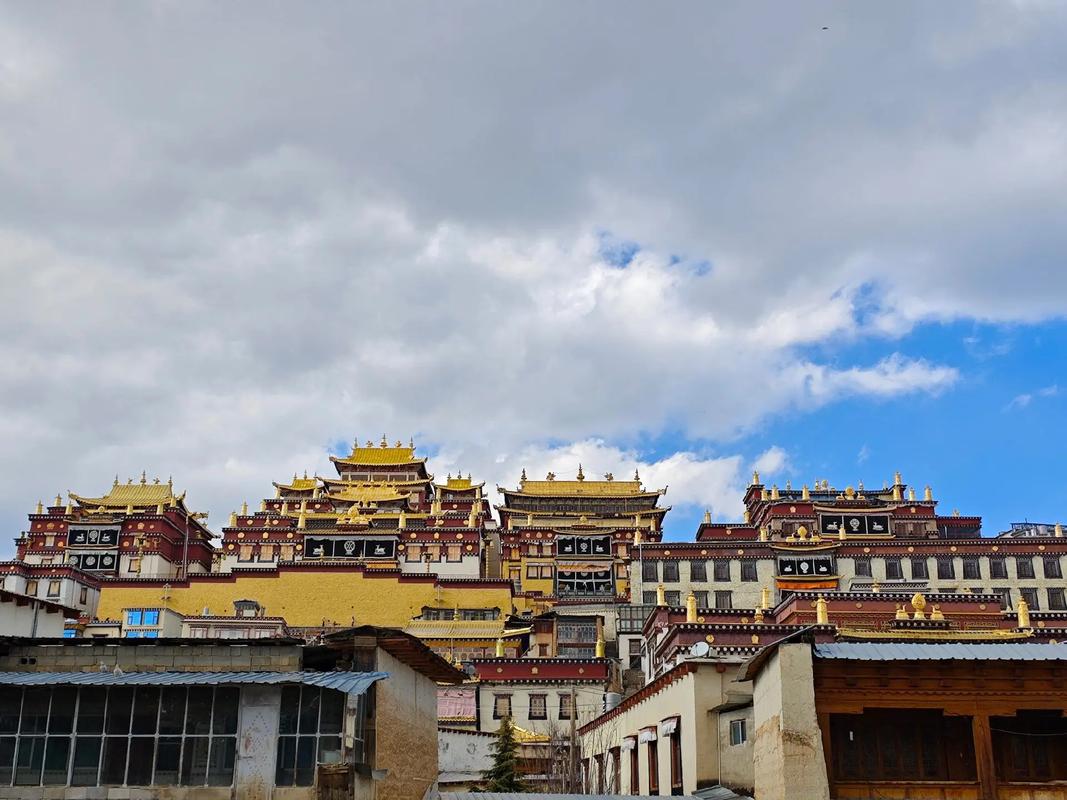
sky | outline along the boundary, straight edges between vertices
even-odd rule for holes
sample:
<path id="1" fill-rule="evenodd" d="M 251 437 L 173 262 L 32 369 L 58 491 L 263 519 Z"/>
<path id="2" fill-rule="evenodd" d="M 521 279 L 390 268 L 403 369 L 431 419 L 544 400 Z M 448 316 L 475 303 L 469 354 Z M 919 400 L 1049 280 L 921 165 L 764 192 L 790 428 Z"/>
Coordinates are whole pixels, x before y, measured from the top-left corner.
<path id="1" fill-rule="evenodd" d="M 244 499 L 254 503 L 294 471 L 334 475 L 327 456 L 348 450 L 353 439 L 413 439 L 439 477 L 462 470 L 494 489 L 528 473 L 640 475 L 647 486 L 668 488 L 667 538 L 690 539 L 705 508 L 718 520 L 740 519 L 742 493 L 756 467 L 766 482 L 880 486 L 898 470 L 916 488 L 931 484 L 943 511 L 983 515 L 988 535 L 1015 521 L 1067 519 L 1064 444 L 1067 439 L 1067 6 L 1057 2 L 741 3 L 205 3 L 183 2 L 72 4 L 0 3 L 0 431 L 0 557 L 8 557 L 38 498 L 104 492 L 117 476 L 170 476 L 217 532 Z"/>

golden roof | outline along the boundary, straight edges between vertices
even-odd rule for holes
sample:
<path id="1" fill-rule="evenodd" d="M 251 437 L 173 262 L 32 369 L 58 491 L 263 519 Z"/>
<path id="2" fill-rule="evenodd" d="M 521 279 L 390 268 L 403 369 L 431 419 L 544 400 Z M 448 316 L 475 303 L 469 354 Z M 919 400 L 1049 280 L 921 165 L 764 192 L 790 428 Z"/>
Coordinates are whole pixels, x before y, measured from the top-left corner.
<path id="1" fill-rule="evenodd" d="M 429 620 L 413 619 L 403 631 L 420 639 L 493 639 L 514 637 L 530 633 L 532 628 L 505 629 L 503 620 Z"/>
<path id="2" fill-rule="evenodd" d="M 444 490 L 470 490 L 484 486 L 484 482 L 475 484 L 469 475 L 465 478 L 461 476 L 454 476 L 449 475 L 444 484 L 433 484 L 436 488 Z"/>
<path id="3" fill-rule="evenodd" d="M 511 493 L 541 496 L 630 496 L 662 494 L 663 490 L 646 491 L 642 487 L 640 481 L 539 480 L 528 480 L 523 482 L 518 490 L 502 490 Z"/>
<path id="4" fill-rule="evenodd" d="M 388 480 L 372 481 L 373 485 L 395 487 L 417 487 L 422 486 L 431 482 L 433 478 L 432 475 L 425 478 L 421 478 L 412 480 Z M 332 478 L 328 477 L 318 477 L 326 487 L 339 486 L 346 487 L 353 486 L 358 487 L 372 484 L 365 479 L 345 479 L 336 477 Z"/>
<path id="5" fill-rule="evenodd" d="M 184 499 L 184 493 L 177 497 L 173 492 L 173 486 L 170 480 L 162 484 L 157 477 L 153 482 L 148 482 L 143 473 L 140 482 L 136 483 L 131 480 L 125 484 L 120 483 L 117 479 L 108 493 L 101 497 L 88 497 L 69 492 L 70 497 L 84 507 L 93 508 L 142 507 L 177 504 Z"/>
<path id="6" fill-rule="evenodd" d="M 394 487 L 388 484 L 363 484 L 359 485 L 347 485 L 339 492 L 331 492 L 326 494 L 326 498 L 346 502 L 355 503 L 386 502 L 406 499 L 410 493 L 397 491 Z"/>
<path id="7" fill-rule="evenodd" d="M 330 457 L 332 462 L 356 465 L 399 465 L 425 463 L 425 458 L 416 458 L 414 454 L 415 450 L 413 443 L 403 446 L 398 440 L 393 447 L 389 445 L 384 435 L 380 443 L 377 447 L 369 440 L 364 447 L 355 442 L 349 457 Z"/>
<path id="8" fill-rule="evenodd" d="M 283 489 L 288 489 L 298 491 L 314 490 L 319 484 L 317 477 L 309 477 L 305 474 L 303 478 L 299 478 L 294 475 L 293 480 L 289 483 L 272 482 L 274 486 Z"/>
<path id="9" fill-rule="evenodd" d="M 539 734 L 517 726 L 513 725 L 513 729 L 516 740 L 521 744 L 538 743 L 546 743 L 550 741 L 550 737 L 546 734 Z"/>

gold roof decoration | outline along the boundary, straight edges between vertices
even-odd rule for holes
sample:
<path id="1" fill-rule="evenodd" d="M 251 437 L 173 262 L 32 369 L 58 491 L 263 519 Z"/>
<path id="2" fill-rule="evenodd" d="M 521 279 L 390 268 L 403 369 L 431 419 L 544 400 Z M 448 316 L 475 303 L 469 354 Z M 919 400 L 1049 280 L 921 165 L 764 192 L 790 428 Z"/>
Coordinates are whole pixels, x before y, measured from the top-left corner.
<path id="1" fill-rule="evenodd" d="M 391 485 L 387 484 L 364 484 L 344 486 L 340 491 L 326 493 L 326 499 L 352 503 L 388 502 L 404 500 L 409 496 L 408 492 L 399 491 Z"/>
<path id="2" fill-rule="evenodd" d="M 514 725 L 512 726 L 516 740 L 521 744 L 546 743 L 551 741 L 550 736 L 546 734 L 535 733 L 526 729 Z"/>
<path id="3" fill-rule="evenodd" d="M 468 490 L 478 488 L 484 486 L 484 481 L 476 484 L 472 480 L 470 472 L 464 478 L 461 473 L 453 476 L 449 473 L 444 484 L 434 484 L 436 488 L 450 490 Z"/>
<path id="4" fill-rule="evenodd" d="M 291 482 L 287 484 L 285 483 L 273 482 L 273 485 L 278 488 L 299 491 L 313 490 L 319 486 L 319 479 L 316 477 L 309 477 L 305 469 L 303 477 L 299 477 L 294 472 Z"/>
<path id="5" fill-rule="evenodd" d="M 424 463 L 426 458 L 415 458 L 415 447 L 412 440 L 408 446 L 404 446 L 398 441 L 392 447 L 384 435 L 376 447 L 369 439 L 363 447 L 355 440 L 351 453 L 346 457 L 331 456 L 330 460 L 335 463 L 340 463 L 354 465 L 400 465 Z"/>
<path id="6" fill-rule="evenodd" d="M 155 507 L 160 504 L 176 506 L 184 501 L 185 493 L 176 496 L 173 491 L 173 485 L 170 479 L 164 484 L 157 479 L 150 484 L 143 472 L 139 483 L 135 483 L 132 478 L 125 484 L 118 482 L 117 478 L 110 491 L 101 497 L 91 497 L 79 495 L 73 492 L 68 492 L 69 496 L 83 508 L 100 509 L 118 509 Z"/>
<path id="7" fill-rule="evenodd" d="M 338 517 L 338 525 L 362 526 L 369 527 L 370 523 L 369 518 L 362 513 L 362 507 L 355 504 L 350 507 Z"/>
<path id="8" fill-rule="evenodd" d="M 529 495 L 548 496 L 571 496 L 575 495 L 596 496 L 620 496 L 661 495 L 665 493 L 665 489 L 648 491 L 644 490 L 639 480 L 630 481 L 614 480 L 591 481 L 584 478 L 580 480 L 557 480 L 552 472 L 548 474 L 553 476 L 542 481 L 534 480 L 525 480 L 519 490 L 505 490 Z"/>

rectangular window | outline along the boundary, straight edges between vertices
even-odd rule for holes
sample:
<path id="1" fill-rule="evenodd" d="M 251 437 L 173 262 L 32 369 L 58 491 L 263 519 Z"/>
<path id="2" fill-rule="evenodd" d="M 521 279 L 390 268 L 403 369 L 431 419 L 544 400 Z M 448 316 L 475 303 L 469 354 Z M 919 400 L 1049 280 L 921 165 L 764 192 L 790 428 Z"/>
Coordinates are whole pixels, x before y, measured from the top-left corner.
<path id="1" fill-rule="evenodd" d="M 260 561 L 269 562 L 273 562 L 274 558 L 274 545 L 267 544 L 260 546 L 260 553 L 259 555 Z"/>
<path id="2" fill-rule="evenodd" d="M 1021 579 L 1026 578 L 1035 578 L 1035 572 L 1032 557 L 1028 556 L 1017 556 L 1015 560 L 1016 562 L 1017 577 Z"/>
<path id="3" fill-rule="evenodd" d="M 963 575 L 964 579 L 973 580 L 981 579 L 980 563 L 978 557 L 972 556 L 967 556 L 963 558 Z"/>
<path id="4" fill-rule="evenodd" d="M 679 582 L 679 564 L 675 561 L 668 561 L 663 563 L 663 582 Z"/>
<path id="5" fill-rule="evenodd" d="M 83 605 L 87 603 L 88 597 L 88 587 L 81 587 L 79 594 L 79 604 Z"/>
<path id="6" fill-rule="evenodd" d="M 280 545 L 280 561 L 289 562 L 293 561 L 295 550 L 294 545 Z"/>
<path id="7" fill-rule="evenodd" d="M 572 708 L 572 696 L 569 694 L 561 694 L 559 697 L 559 718 L 562 720 L 568 720 L 571 718 Z"/>
<path id="8" fill-rule="evenodd" d="M 128 626 L 140 626 L 142 623 L 142 611 L 138 609 L 139 610 L 126 610 L 126 619 L 125 624 Z"/>
<path id="9" fill-rule="evenodd" d="M 1037 590 L 1036 588 L 1020 588 L 1020 593 L 1021 597 L 1027 604 L 1030 610 L 1038 610 L 1039 608 Z"/>
<path id="10" fill-rule="evenodd" d="M 990 559 L 990 574 L 993 579 L 1008 579 L 1006 560 L 1002 557 L 994 557 Z"/>
<path id="11" fill-rule="evenodd" d="M 656 592 L 647 590 L 642 592 L 642 603 L 645 605 L 656 605 Z"/>
<path id="12" fill-rule="evenodd" d="M 665 591 L 665 599 L 668 606 L 677 607 L 681 605 L 681 594 L 679 590 Z"/>
<path id="13" fill-rule="evenodd" d="M 730 562 L 727 560 L 717 560 L 713 562 L 714 576 L 714 580 L 717 582 L 728 582 L 731 580 L 730 575 Z"/>
<path id="14" fill-rule="evenodd" d="M 543 694 L 531 694 L 529 697 L 529 719 L 534 720 L 543 720 L 547 719 L 547 695 Z"/>
<path id="15" fill-rule="evenodd" d="M 656 582 L 659 580 L 658 573 L 658 561 L 642 561 L 642 580 L 646 582 Z"/>
<path id="16" fill-rule="evenodd" d="M 494 694 L 494 702 L 493 719 L 501 719 L 511 716 L 511 694 Z"/>
<path id="17" fill-rule="evenodd" d="M 422 554 L 422 546 L 418 544 L 409 544 L 406 548 L 406 561 L 411 562 L 417 562 L 421 560 Z"/>
<path id="18" fill-rule="evenodd" d="M 854 563 L 855 575 L 859 577 L 871 577 L 871 560 L 868 558 L 855 558 Z"/>
<path id="19" fill-rule="evenodd" d="M 238 560 L 242 562 L 250 562 L 254 560 L 254 555 L 253 546 L 242 544 L 239 548 Z M 191 770 L 194 767 L 190 767 Z"/>
<path id="20" fill-rule="evenodd" d="M 345 716 L 346 696 L 338 691 L 308 686 L 283 686 L 282 691 L 276 761 L 276 786 L 311 786 L 314 782 L 317 763 L 334 764 L 341 762 L 341 735 Z M 216 763 L 226 764 L 234 761 L 235 749 L 212 747 L 209 760 L 206 752 L 208 782 L 212 785 L 211 776 Z M 361 735 L 355 738 L 356 763 L 363 762 L 363 744 Z M 235 706 L 232 715 L 223 722 L 226 726 L 236 729 L 237 711 Z M 190 695 L 190 715 L 194 712 Z M 362 713 L 358 713 L 357 718 L 362 720 Z"/>
<path id="21" fill-rule="evenodd" d="M 36 596 L 38 592 L 38 580 L 28 580 L 26 584 L 26 594 L 30 596 Z"/>
<path id="22" fill-rule="evenodd" d="M 709 592 L 707 591 L 695 591 L 694 594 L 698 608 L 704 609 L 708 608 Z"/>
<path id="23" fill-rule="evenodd" d="M 635 742 L 629 754 L 629 775 L 630 779 L 629 792 L 632 795 L 640 795 L 640 784 L 639 769 L 638 750 Z"/>
<path id="24" fill-rule="evenodd" d="M 670 752 L 671 792 L 672 795 L 683 795 L 682 756 L 680 730 L 680 720 L 674 731 L 669 737 Z"/>
<path id="25" fill-rule="evenodd" d="M 1010 610 L 1012 606 L 1011 601 L 1011 590 L 1007 587 L 993 587 L 991 591 L 1001 597 L 1001 606 L 1002 610 Z"/>
<path id="26" fill-rule="evenodd" d="M 754 582 L 758 581 L 757 564 L 756 560 L 743 560 L 741 563 L 741 581 L 746 582 Z"/>
<path id="27" fill-rule="evenodd" d="M 928 564 L 926 558 L 911 558 L 911 578 L 914 580 L 927 580 L 929 576 Z"/>
<path id="28" fill-rule="evenodd" d="M 533 564 L 527 564 L 527 571 L 526 575 L 527 579 L 535 579 L 539 577 L 539 565 Z"/>
<path id="29" fill-rule="evenodd" d="M 1045 578 L 1056 579 L 1062 578 L 1060 558 L 1055 555 L 1047 555 L 1043 557 L 1043 572 Z"/>
<path id="30" fill-rule="evenodd" d="M 746 720 L 744 719 L 730 720 L 729 735 L 729 742 L 731 746 L 738 746 L 743 744 L 747 741 Z"/>
<path id="31" fill-rule="evenodd" d="M 1064 588 L 1050 588 L 1047 590 L 1048 604 L 1048 609 L 1058 611 L 1067 610 L 1067 598 L 1065 598 L 1065 592 Z"/>
<path id="32" fill-rule="evenodd" d="M 940 557 L 936 559 L 937 565 L 937 575 L 938 579 L 955 579 L 955 566 L 953 557 Z"/>
<path id="33" fill-rule="evenodd" d="M 899 580 L 903 578 L 903 573 L 901 560 L 896 558 L 887 558 L 885 561 L 885 576 L 887 580 Z"/>
<path id="34" fill-rule="evenodd" d="M 446 549 L 446 558 L 448 562 L 460 562 L 462 558 L 462 545 L 458 544 L 449 544 Z"/>
<path id="35" fill-rule="evenodd" d="M 160 613 L 158 609 L 148 609 L 143 611 L 143 625 L 148 626 L 157 626 L 159 623 L 159 617 Z"/>
<path id="36" fill-rule="evenodd" d="M 692 581 L 707 581 L 707 562 L 702 560 L 690 561 L 690 577 Z"/>
<path id="37" fill-rule="evenodd" d="M 60 595 L 61 583 L 59 580 L 51 580 L 48 582 L 47 595 L 49 597 L 57 597 Z"/>
<path id="38" fill-rule="evenodd" d="M 726 590 L 719 590 L 714 592 L 715 602 L 715 609 L 733 609 L 732 598 L 732 591 Z"/>
<path id="39" fill-rule="evenodd" d="M 647 756 L 649 795 L 655 796 L 659 794 L 658 758 L 657 741 L 653 740 L 647 743 Z"/>

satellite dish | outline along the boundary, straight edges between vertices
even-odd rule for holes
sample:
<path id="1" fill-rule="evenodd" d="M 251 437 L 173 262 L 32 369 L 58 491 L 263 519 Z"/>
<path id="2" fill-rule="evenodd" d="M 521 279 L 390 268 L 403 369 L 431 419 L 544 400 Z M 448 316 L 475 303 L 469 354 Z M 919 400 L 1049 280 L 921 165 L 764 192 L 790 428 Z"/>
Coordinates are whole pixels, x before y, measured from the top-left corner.
<path id="1" fill-rule="evenodd" d="M 691 647 L 690 654 L 696 657 L 705 657 L 709 655 L 710 651 L 710 645 L 706 642 L 697 642 Z"/>

